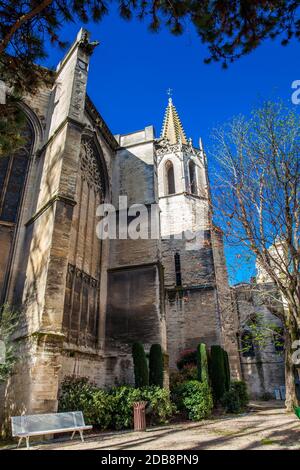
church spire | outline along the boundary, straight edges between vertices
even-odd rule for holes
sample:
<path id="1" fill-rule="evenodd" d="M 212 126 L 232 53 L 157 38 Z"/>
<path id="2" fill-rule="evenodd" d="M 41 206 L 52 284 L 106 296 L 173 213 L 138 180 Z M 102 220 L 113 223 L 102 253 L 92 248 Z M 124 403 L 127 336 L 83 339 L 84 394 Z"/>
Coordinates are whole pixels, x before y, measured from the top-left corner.
<path id="1" fill-rule="evenodd" d="M 162 138 L 168 139 L 170 144 L 176 144 L 180 143 L 187 144 L 187 139 L 180 119 L 171 97 L 169 97 L 169 102 L 165 114 L 163 126 L 161 134 Z"/>

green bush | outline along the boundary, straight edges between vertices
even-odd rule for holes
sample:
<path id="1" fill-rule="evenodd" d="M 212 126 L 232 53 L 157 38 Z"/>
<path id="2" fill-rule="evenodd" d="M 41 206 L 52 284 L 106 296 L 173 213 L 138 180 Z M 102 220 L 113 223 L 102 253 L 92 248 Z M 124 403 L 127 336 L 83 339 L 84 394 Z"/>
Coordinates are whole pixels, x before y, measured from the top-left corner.
<path id="1" fill-rule="evenodd" d="M 170 399 L 169 391 L 156 386 L 146 387 L 138 389 L 131 386 L 114 387 L 108 392 L 98 388 L 85 378 L 81 378 L 67 377 L 62 384 L 59 399 L 59 411 L 82 411 L 87 424 L 92 424 L 102 429 L 113 428 L 118 430 L 132 428 L 133 426 L 133 403 L 139 401 L 147 401 L 147 419 L 149 424 L 162 424 L 166 423 L 176 410 Z"/>
<path id="2" fill-rule="evenodd" d="M 112 415 L 114 407 L 114 400 L 108 393 L 98 388 L 93 384 L 89 383 L 88 378 L 78 378 L 70 376 L 65 378 L 62 384 L 59 399 L 59 411 L 82 411 L 87 424 L 92 424 L 97 426 L 102 429 L 107 429 L 111 424 Z"/>
<path id="3" fill-rule="evenodd" d="M 243 381 L 235 381 L 231 382 L 231 388 L 232 388 L 237 391 L 242 408 L 244 408 L 248 405 L 249 401 L 249 397 L 246 383 Z"/>
<path id="4" fill-rule="evenodd" d="M 206 346 L 204 343 L 202 343 L 198 345 L 197 350 L 197 366 L 198 372 L 197 377 L 199 381 L 203 382 L 207 382 L 209 381 L 208 368 L 208 360 Z"/>
<path id="5" fill-rule="evenodd" d="M 213 394 L 214 400 L 217 402 L 222 398 L 226 390 L 225 387 L 225 375 L 224 356 L 222 348 L 217 345 L 211 346 L 210 365 L 210 376 Z"/>
<path id="6" fill-rule="evenodd" d="M 149 385 L 149 374 L 147 360 L 143 345 L 140 343 L 134 343 L 132 347 L 132 353 L 134 368 L 135 384 L 136 388 L 144 387 Z"/>
<path id="7" fill-rule="evenodd" d="M 226 391 L 229 391 L 231 381 L 230 368 L 228 353 L 224 350 L 223 351 L 224 364 L 225 376 L 225 387 Z"/>
<path id="8" fill-rule="evenodd" d="M 197 380 L 198 374 L 197 367 L 191 364 L 190 365 L 186 365 L 181 371 L 175 372 L 171 372 L 170 377 L 170 391 L 174 390 L 177 386 L 182 384 L 187 381 L 196 380 Z"/>
<path id="9" fill-rule="evenodd" d="M 173 390 L 172 396 L 179 410 L 185 412 L 188 418 L 194 421 L 198 421 L 202 419 L 208 418 L 211 414 L 213 406 L 213 402 L 210 388 L 207 382 L 200 382 L 197 380 L 193 380 L 184 383 L 180 385 Z"/>
<path id="10" fill-rule="evenodd" d="M 166 424 L 168 421 L 176 411 L 176 407 L 171 401 L 170 396 L 170 392 L 166 389 L 156 386 L 144 387 L 146 388 L 141 389 L 141 396 L 143 401 L 147 401 L 147 414 L 149 418 L 149 424 L 153 425 L 158 424 Z"/>
<path id="11" fill-rule="evenodd" d="M 162 349 L 160 344 L 153 344 L 150 349 L 149 362 L 149 384 L 163 388 L 164 375 L 164 371 L 163 356 Z"/>
<path id="12" fill-rule="evenodd" d="M 115 399 L 115 406 L 112 419 L 113 424 L 116 429 L 125 429 L 133 427 L 133 403 L 139 401 L 147 401 L 147 406 L 146 411 L 149 424 L 165 424 L 175 411 L 176 410 L 175 406 L 171 403 L 169 392 L 168 390 L 155 386 L 146 387 L 138 389 L 128 386 L 123 386 L 121 387 L 116 387 L 110 391 Z"/>
<path id="13" fill-rule="evenodd" d="M 225 392 L 221 400 L 221 403 L 224 408 L 226 412 L 233 413 L 239 413 L 243 411 L 248 403 L 249 399 L 245 382 L 239 381 L 235 381 L 230 384 L 229 390 Z"/>
<path id="14" fill-rule="evenodd" d="M 140 389 L 129 386 L 114 387 L 110 392 L 114 399 L 114 408 L 112 418 L 112 423 L 114 428 L 118 430 L 132 428 L 133 426 L 133 403 L 142 400 L 141 391 Z"/>
<path id="15" fill-rule="evenodd" d="M 93 395 L 92 406 L 91 408 L 92 412 L 92 416 L 94 416 L 94 424 L 102 429 L 106 429 L 112 425 L 112 417 L 115 405 L 113 397 L 103 390 L 97 389 Z"/>
<path id="16" fill-rule="evenodd" d="M 241 404 L 239 398 L 237 391 L 231 388 L 230 387 L 229 391 L 226 391 L 221 399 L 221 403 L 227 413 L 240 413 L 242 410 Z"/>

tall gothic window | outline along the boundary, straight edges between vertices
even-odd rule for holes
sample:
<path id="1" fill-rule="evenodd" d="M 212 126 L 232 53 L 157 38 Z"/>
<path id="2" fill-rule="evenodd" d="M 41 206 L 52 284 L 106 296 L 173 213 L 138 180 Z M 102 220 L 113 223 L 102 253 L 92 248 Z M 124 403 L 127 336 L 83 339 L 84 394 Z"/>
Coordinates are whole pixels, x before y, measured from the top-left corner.
<path id="1" fill-rule="evenodd" d="M 9 264 L 11 259 L 11 251 L 20 207 L 24 190 L 32 146 L 33 138 L 33 131 L 28 121 L 22 131 L 22 138 L 24 137 L 23 147 L 12 153 L 5 156 L 0 156 L 0 250 L 1 254 L 0 259 L 0 305 L 5 297 L 6 285 Z"/>
<path id="2" fill-rule="evenodd" d="M 106 192 L 106 169 L 104 160 L 101 158 L 100 151 L 96 146 L 93 141 L 84 139 L 81 145 L 79 170 L 77 179 L 76 198 L 77 203 L 74 209 L 71 233 L 71 242 L 67 275 L 64 311 L 64 330 L 70 343 L 91 347 L 95 347 L 98 337 L 99 305 L 99 296 L 100 286 L 102 245 L 96 233 L 96 220 L 95 216 L 97 208 L 104 201 Z"/>
<path id="3" fill-rule="evenodd" d="M 175 194 L 175 184 L 174 169 L 173 165 L 169 160 L 166 165 L 167 186 L 167 195 L 170 195 Z"/>
<path id="4" fill-rule="evenodd" d="M 197 194 L 197 185 L 196 172 L 195 163 L 191 160 L 190 159 L 189 166 L 189 170 L 190 188 L 191 194 Z"/>
<path id="5" fill-rule="evenodd" d="M 177 253 L 174 255 L 175 267 L 176 285 L 178 287 L 182 286 L 182 282 L 181 267 L 180 255 L 181 254 Z"/>
<path id="6" fill-rule="evenodd" d="M 17 219 L 19 206 L 24 187 L 25 180 L 29 161 L 29 156 L 32 140 L 32 134 L 31 127 L 28 125 L 25 132 L 26 142 L 23 148 L 20 149 L 12 155 L 0 157 L 0 221 L 12 223 L 16 223 Z"/>

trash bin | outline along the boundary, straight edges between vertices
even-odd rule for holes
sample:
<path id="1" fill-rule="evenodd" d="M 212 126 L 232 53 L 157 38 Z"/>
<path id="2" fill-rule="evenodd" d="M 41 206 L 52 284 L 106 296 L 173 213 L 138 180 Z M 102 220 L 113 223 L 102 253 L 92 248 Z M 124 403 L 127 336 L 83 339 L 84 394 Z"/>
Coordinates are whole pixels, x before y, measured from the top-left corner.
<path id="1" fill-rule="evenodd" d="M 134 430 L 137 431 L 145 431 L 146 429 L 146 421 L 145 410 L 147 402 L 143 401 L 139 402 L 135 402 L 133 405 L 134 409 Z"/>

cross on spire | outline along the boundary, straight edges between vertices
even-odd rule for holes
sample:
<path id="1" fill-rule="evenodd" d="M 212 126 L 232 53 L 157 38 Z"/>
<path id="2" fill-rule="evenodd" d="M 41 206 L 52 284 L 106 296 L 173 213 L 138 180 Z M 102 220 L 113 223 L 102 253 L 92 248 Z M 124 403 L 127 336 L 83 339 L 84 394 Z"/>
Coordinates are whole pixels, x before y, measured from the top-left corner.
<path id="1" fill-rule="evenodd" d="M 167 94 L 169 98 L 168 100 L 170 105 L 171 103 L 172 105 L 172 97 L 173 91 L 170 87 L 169 89 L 168 87 Z"/>

